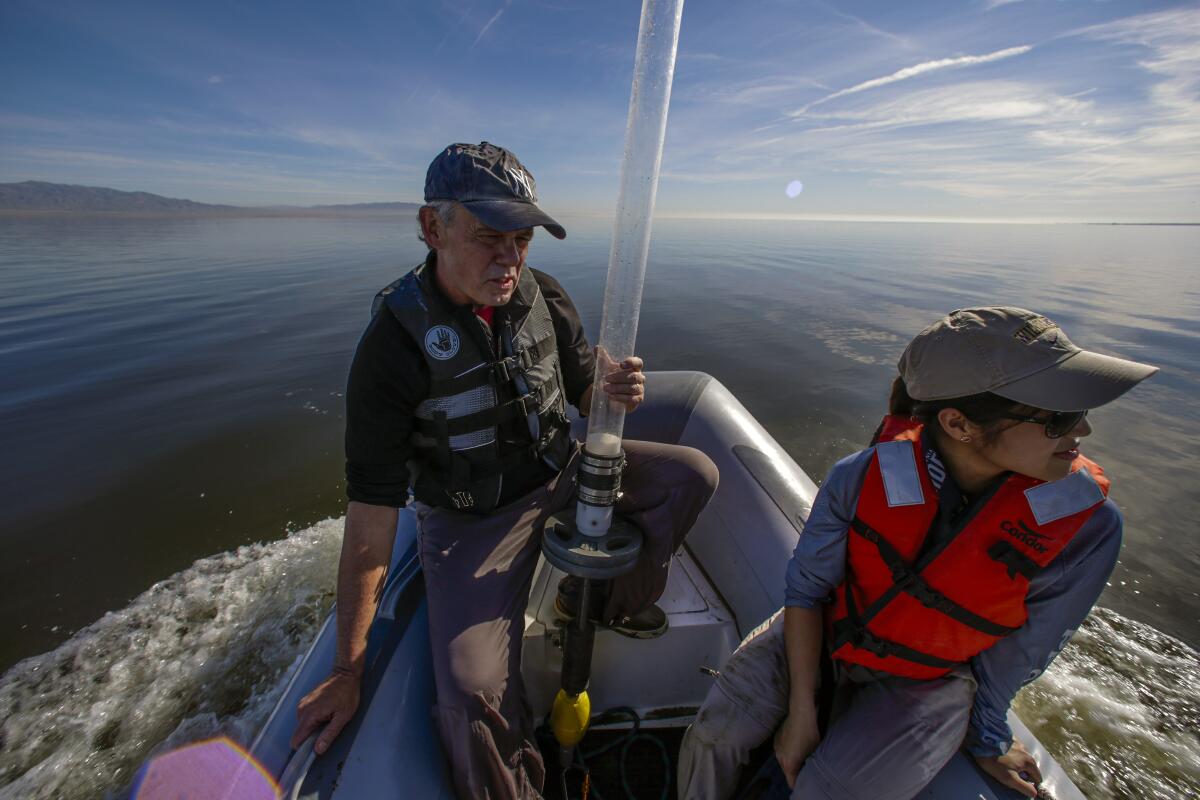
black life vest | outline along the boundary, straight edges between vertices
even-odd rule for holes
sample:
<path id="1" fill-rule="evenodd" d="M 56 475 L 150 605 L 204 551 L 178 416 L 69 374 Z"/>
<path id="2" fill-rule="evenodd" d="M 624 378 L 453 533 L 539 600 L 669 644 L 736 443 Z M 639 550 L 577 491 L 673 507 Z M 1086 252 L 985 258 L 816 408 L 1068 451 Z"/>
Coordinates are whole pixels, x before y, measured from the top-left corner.
<path id="1" fill-rule="evenodd" d="M 495 332 L 476 317 L 472 321 L 480 330 L 469 332 L 436 288 L 432 262 L 425 263 L 381 291 L 374 300 L 373 314 L 386 306 L 419 346 L 430 374 L 429 395 L 418 405 L 412 442 L 417 453 L 412 465 L 414 495 L 426 503 L 481 515 L 495 509 L 502 492 L 504 474 L 521 465 L 541 460 L 554 470 L 562 470 L 570 455 L 569 425 L 553 320 L 531 269 L 523 269 L 509 303 L 496 309 Z M 501 441 L 516 428 L 521 432 L 520 441 Z"/>

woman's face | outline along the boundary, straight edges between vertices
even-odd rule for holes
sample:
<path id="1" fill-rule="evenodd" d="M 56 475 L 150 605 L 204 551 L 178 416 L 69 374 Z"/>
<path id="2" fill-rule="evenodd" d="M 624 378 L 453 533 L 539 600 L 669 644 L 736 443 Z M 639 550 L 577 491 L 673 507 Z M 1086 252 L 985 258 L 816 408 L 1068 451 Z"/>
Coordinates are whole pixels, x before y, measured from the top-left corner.
<path id="1" fill-rule="evenodd" d="M 1010 471 L 1046 481 L 1052 481 L 1066 476 L 1070 471 L 1071 463 L 1078 454 L 1079 440 L 1090 434 L 1092 430 L 1086 417 L 1066 434 L 1058 438 L 1048 438 L 1044 425 L 1032 422 L 1012 422 L 988 444 L 981 445 L 976 452 L 979 457 L 1003 471 Z M 1049 417 L 1051 412 L 1029 408 L 1028 416 L 1041 419 Z"/>

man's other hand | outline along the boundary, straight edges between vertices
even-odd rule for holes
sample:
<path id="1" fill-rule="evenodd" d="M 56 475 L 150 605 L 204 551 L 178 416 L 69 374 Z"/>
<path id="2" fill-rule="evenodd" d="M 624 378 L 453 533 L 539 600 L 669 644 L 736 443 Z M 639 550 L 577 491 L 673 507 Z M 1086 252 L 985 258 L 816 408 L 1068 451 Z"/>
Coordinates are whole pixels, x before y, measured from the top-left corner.
<path id="1" fill-rule="evenodd" d="M 804 762 L 820 742 L 820 735 L 816 717 L 816 708 L 799 711 L 792 709 L 777 732 L 774 741 L 774 750 L 777 760 L 790 788 L 794 788 L 798 774 Z"/>
<path id="2" fill-rule="evenodd" d="M 604 389 L 607 397 L 625 407 L 626 413 L 634 411 L 645 400 L 645 376 L 643 372 L 643 360 L 636 356 L 631 356 L 617 364 L 602 348 L 596 347 L 596 353 L 600 367 L 600 374 L 604 375 Z"/>
<path id="3" fill-rule="evenodd" d="M 1005 755 L 997 757 L 975 756 L 975 760 L 982 769 L 998 782 L 1015 790 L 1028 797 L 1037 797 L 1038 791 L 1036 785 L 1042 781 L 1042 776 L 1036 761 L 1021 742 L 1014 739 L 1010 748 Z"/>
<path id="4" fill-rule="evenodd" d="M 353 716 L 359 704 L 361 683 L 359 678 L 347 671 L 335 669 L 333 674 L 302 699 L 297 708 L 298 725 L 291 739 L 291 747 L 296 750 L 311 735 L 321 729 L 313 748 L 318 755 L 323 754 Z"/>

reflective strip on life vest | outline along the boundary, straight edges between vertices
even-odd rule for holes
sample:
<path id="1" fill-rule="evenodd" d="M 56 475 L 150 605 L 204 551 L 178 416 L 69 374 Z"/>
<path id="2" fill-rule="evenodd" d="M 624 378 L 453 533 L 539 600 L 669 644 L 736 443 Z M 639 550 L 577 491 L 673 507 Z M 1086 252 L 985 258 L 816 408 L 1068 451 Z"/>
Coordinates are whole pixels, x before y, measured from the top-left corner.
<path id="1" fill-rule="evenodd" d="M 446 419 L 445 429 L 449 436 L 457 436 L 493 428 L 499 424 L 511 419 L 524 419 L 531 413 L 537 413 L 538 408 L 543 404 L 548 384 L 544 384 L 538 388 L 526 394 L 497 405 L 464 415 Z M 413 424 L 417 431 L 427 435 L 437 435 L 440 429 L 431 421 L 416 417 Z"/>
<path id="2" fill-rule="evenodd" d="M 1105 498 L 1104 493 L 1085 467 L 1073 471 L 1063 478 L 1026 489 L 1024 493 L 1034 517 L 1040 526 L 1076 514 L 1102 502 Z"/>
<path id="3" fill-rule="evenodd" d="M 915 449 L 911 443 L 906 441 L 892 441 L 877 444 L 876 451 L 889 507 L 919 505 L 925 502 L 924 495 L 914 453 Z"/>

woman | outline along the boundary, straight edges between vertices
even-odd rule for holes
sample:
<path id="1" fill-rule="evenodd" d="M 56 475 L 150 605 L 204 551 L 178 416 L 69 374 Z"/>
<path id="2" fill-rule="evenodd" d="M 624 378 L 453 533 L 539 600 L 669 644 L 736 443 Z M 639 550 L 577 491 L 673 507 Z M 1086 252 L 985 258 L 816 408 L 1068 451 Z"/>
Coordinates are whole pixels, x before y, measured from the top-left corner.
<path id="1" fill-rule="evenodd" d="M 749 635 L 722 671 L 682 745 L 679 774 L 681 798 L 729 798 L 751 750 L 774 734 L 774 754 L 795 799 L 911 800 L 964 744 L 984 771 L 1025 795 L 1036 796 L 1040 774 L 1035 760 L 1012 737 L 1005 716 L 1016 691 L 1043 671 L 1090 611 L 1117 560 L 1122 523 L 1101 468 L 1078 453 L 1079 440 L 1091 433 L 1086 412 L 1118 397 L 1158 369 L 1078 349 L 1050 319 L 1020 308 L 990 307 L 955 311 L 916 336 L 901 358 L 888 412 L 870 447 L 835 464 L 819 492 L 787 572 L 786 607 Z"/>

